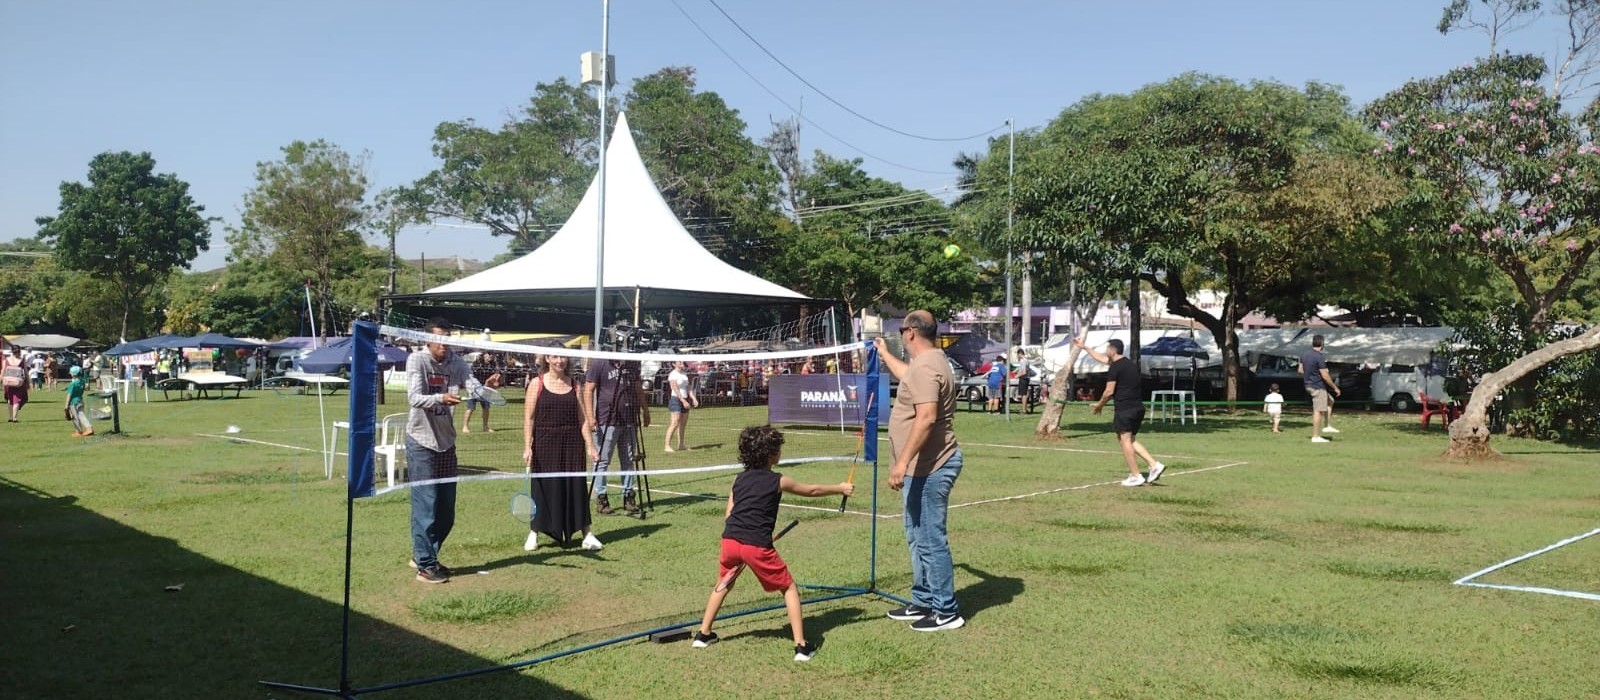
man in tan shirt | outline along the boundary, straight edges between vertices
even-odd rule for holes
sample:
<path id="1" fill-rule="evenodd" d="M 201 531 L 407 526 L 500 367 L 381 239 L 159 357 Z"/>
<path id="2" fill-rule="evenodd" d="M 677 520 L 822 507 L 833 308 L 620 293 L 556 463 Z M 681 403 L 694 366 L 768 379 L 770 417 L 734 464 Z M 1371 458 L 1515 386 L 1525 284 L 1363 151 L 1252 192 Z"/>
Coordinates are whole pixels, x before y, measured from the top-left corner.
<path id="1" fill-rule="evenodd" d="M 889 434 L 893 459 L 888 486 L 903 493 L 904 528 L 910 552 L 913 583 L 911 603 L 887 614 L 892 620 L 913 621 L 912 630 L 928 632 L 957 629 L 965 624 L 954 596 L 953 567 L 946 526 L 950 493 L 962 467 L 962 454 L 952 429 L 957 395 L 946 357 L 935 341 L 938 327 L 929 311 L 919 310 L 906 315 L 900 330 L 911 361 L 905 362 L 891 354 L 882 338 L 875 340 L 879 358 L 899 383 L 895 403 L 890 415 Z"/>

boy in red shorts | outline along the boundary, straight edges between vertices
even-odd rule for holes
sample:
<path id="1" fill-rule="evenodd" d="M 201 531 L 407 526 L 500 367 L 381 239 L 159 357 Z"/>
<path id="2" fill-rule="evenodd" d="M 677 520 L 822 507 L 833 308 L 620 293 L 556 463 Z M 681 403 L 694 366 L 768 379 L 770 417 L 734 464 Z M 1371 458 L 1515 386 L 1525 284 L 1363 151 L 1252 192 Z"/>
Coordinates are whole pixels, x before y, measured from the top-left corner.
<path id="1" fill-rule="evenodd" d="M 799 590 L 782 559 L 773 547 L 772 533 L 783 492 L 810 497 L 853 494 L 853 484 L 817 485 L 800 483 L 771 470 L 779 461 L 784 438 L 781 432 L 769 426 L 752 426 L 744 429 L 739 436 L 740 460 L 746 468 L 735 479 L 729 497 L 719 563 L 718 581 L 740 565 L 745 565 L 767 592 L 782 591 L 795 645 L 795 661 L 809 661 L 817 650 L 804 637 Z M 731 580 L 726 588 L 712 591 L 700 629 L 693 635 L 693 648 L 705 648 L 719 640 L 711 625 L 733 584 Z"/>

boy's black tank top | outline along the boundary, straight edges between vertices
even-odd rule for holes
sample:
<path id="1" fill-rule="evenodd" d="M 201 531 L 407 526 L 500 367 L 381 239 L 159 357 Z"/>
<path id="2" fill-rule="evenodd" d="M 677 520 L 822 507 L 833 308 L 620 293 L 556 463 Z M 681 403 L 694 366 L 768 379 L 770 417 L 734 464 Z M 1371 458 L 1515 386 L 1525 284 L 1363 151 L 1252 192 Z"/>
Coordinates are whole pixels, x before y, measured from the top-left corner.
<path id="1" fill-rule="evenodd" d="M 780 486 L 781 474 L 767 469 L 746 469 L 736 477 L 732 487 L 733 508 L 726 521 L 723 537 L 756 547 L 773 547 L 772 534 L 775 526 L 781 494 Z"/>

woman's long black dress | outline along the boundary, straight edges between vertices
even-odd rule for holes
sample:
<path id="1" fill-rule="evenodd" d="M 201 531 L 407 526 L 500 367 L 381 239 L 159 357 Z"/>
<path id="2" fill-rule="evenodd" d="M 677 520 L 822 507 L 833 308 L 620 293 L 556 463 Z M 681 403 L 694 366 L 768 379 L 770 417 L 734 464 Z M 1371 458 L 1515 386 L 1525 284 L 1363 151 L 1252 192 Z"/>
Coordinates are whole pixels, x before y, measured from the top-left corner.
<path id="1" fill-rule="evenodd" d="M 534 420 L 532 472 L 536 473 L 581 472 L 586 470 L 586 449 L 582 434 L 582 424 L 576 387 L 564 393 L 556 393 L 545 387 L 537 395 Z M 579 536 L 591 523 L 585 479 L 581 476 L 532 479 L 532 495 L 538 510 L 531 524 L 532 531 L 546 534 L 565 547 L 573 536 Z"/>

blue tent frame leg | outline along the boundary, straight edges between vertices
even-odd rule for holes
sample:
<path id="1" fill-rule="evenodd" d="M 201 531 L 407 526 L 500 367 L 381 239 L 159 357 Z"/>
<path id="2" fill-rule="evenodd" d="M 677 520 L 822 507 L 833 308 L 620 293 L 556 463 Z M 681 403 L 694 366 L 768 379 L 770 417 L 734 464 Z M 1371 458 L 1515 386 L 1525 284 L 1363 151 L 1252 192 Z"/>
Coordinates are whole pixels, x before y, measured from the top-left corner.
<path id="1" fill-rule="evenodd" d="M 354 498 L 372 494 L 372 438 L 370 426 L 374 417 L 374 406 L 357 406 L 368 397 L 375 396 L 377 376 L 374 351 L 378 326 L 369 322 L 357 321 L 352 330 L 353 341 L 358 347 L 357 354 L 371 354 L 364 363 L 360 357 L 353 357 L 350 391 L 352 426 L 356 425 L 358 416 L 369 416 L 365 433 L 358 437 L 359 430 L 351 430 L 349 489 L 347 500 L 345 583 L 339 688 L 329 688 L 263 680 L 257 682 L 260 686 L 298 693 L 353 699 L 363 695 L 462 679 L 534 666 L 546 662 L 699 624 L 700 618 L 640 631 L 513 663 L 357 688 L 350 688 L 348 668 L 351 564 Z M 875 596 L 906 605 L 911 601 L 877 589 L 878 500 L 879 494 L 877 439 L 864 440 L 863 461 L 872 464 L 872 497 L 869 558 L 869 582 L 866 587 L 799 584 L 799 588 L 828 594 L 802 599 L 803 606 L 861 596 Z M 875 391 L 868 391 L 863 434 L 876 436 L 878 429 L 878 398 Z M 867 387 L 878 387 L 879 363 L 876 351 L 868 344 L 866 361 Z M 786 605 L 781 602 L 715 616 L 720 621 L 783 609 Z"/>

